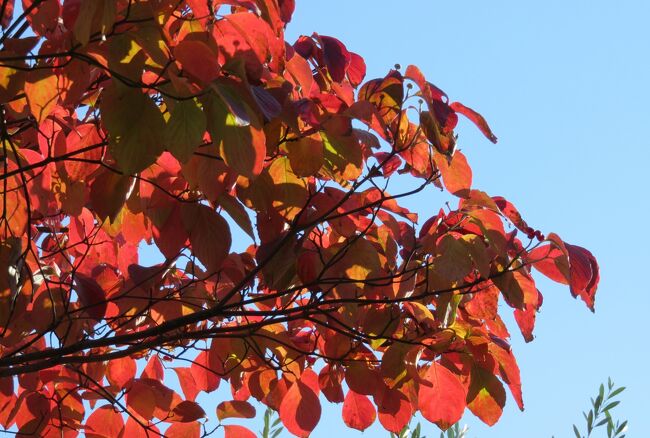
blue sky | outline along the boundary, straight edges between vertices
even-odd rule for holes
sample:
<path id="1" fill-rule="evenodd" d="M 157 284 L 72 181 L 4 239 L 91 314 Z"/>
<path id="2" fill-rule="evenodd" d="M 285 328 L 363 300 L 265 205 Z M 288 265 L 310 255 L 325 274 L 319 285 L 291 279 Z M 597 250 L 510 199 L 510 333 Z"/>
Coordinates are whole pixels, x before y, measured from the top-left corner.
<path id="1" fill-rule="evenodd" d="M 315 32 L 336 37 L 367 60 L 369 78 L 382 76 L 396 63 L 418 65 L 429 79 L 455 99 L 481 112 L 489 121 L 500 142 L 492 146 L 470 123 L 460 122 L 460 146 L 474 168 L 474 186 L 494 195 L 503 195 L 514 203 L 532 226 L 559 233 L 566 241 L 590 248 L 601 264 L 601 282 L 593 315 L 564 288 L 540 279 L 538 285 L 545 298 L 537 323 L 534 342 L 526 345 L 513 325 L 511 331 L 522 374 L 526 411 L 519 413 L 510 397 L 501 421 L 490 429 L 468 414 L 462 421 L 470 425 L 470 437 L 572 437 L 572 423 L 582 424 L 581 411 L 586 409 L 600 382 L 611 376 L 615 382 L 627 387 L 614 414 L 630 421 L 628 437 L 643 436 L 650 430 L 646 396 L 650 390 L 647 365 L 650 358 L 644 336 L 650 288 L 646 280 L 649 240 L 646 223 L 649 212 L 648 202 L 650 147 L 646 130 L 650 125 L 650 63 L 648 55 L 650 3 L 643 1 L 546 1 L 444 2 L 416 0 L 397 2 L 359 0 L 322 2 L 299 0 L 287 39 Z M 377 425 L 363 434 L 345 428 L 340 417 L 340 406 L 328 406 L 313 437 L 387 436 Z M 407 204 L 426 218 L 439 209 L 435 194 L 424 193 Z M 428 424 L 424 429 L 428 437 L 438 437 L 437 428 Z"/>

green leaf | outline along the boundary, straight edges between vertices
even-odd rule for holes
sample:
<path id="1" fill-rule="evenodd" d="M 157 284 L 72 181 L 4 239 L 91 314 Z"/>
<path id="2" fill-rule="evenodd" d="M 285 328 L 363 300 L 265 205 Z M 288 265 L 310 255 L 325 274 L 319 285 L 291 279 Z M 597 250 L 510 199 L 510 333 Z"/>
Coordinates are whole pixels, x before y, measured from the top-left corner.
<path id="1" fill-rule="evenodd" d="M 617 428 L 616 433 L 617 434 L 622 433 L 625 428 L 627 425 L 628 421 L 626 420 Z"/>
<path id="2" fill-rule="evenodd" d="M 225 102 L 215 94 L 206 96 L 203 102 L 206 113 L 208 130 L 214 144 L 218 146 L 220 154 L 227 165 L 239 174 L 251 178 L 258 176 L 263 167 L 266 153 L 266 144 L 264 132 L 253 123 L 248 126 L 242 126 L 237 116 L 231 112 Z"/>
<path id="3" fill-rule="evenodd" d="M 603 400 L 603 398 L 600 393 L 594 402 L 592 398 L 592 403 L 596 412 L 598 412 Z"/>
<path id="4" fill-rule="evenodd" d="M 573 425 L 573 430 L 575 434 L 576 438 L 581 438 L 581 435 L 576 425 Z"/>
<path id="5" fill-rule="evenodd" d="M 624 387 L 619 387 L 613 391 L 608 395 L 608 399 L 610 399 L 618 395 L 623 392 L 626 388 Z"/>
<path id="6" fill-rule="evenodd" d="M 168 149 L 179 161 L 184 162 L 188 161 L 191 157 L 196 147 L 202 143 L 203 137 L 206 130 L 206 118 L 197 99 L 190 99 L 176 102 L 173 107 L 164 133 L 165 143 Z"/>
<path id="7" fill-rule="evenodd" d="M 604 386 L 601 382 L 601 384 L 599 388 L 599 397 L 601 400 L 604 399 Z"/>
<path id="8" fill-rule="evenodd" d="M 609 421 L 606 417 L 605 419 L 603 419 L 594 426 L 595 427 L 599 427 L 603 425 Z"/>
<path id="9" fill-rule="evenodd" d="M 619 404 L 620 404 L 620 401 L 615 401 L 610 403 L 602 409 L 604 410 L 602 411 L 608 411 L 615 407 Z"/>
<path id="10" fill-rule="evenodd" d="M 120 170 L 127 174 L 134 174 L 143 170 L 155 162 L 164 149 L 162 135 L 165 129 L 165 122 L 162 114 L 153 100 L 139 90 L 129 87 L 113 84 L 105 89 L 101 98 L 100 110 L 103 123 L 109 135 L 110 151 Z"/>

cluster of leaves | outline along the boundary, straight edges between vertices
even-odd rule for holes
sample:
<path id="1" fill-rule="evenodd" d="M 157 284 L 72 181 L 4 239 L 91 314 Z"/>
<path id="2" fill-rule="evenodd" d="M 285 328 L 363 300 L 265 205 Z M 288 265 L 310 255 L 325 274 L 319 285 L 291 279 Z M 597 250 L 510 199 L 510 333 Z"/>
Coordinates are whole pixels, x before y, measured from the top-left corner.
<path id="1" fill-rule="evenodd" d="M 502 302 L 509 306 L 525 339 L 530 340 L 542 299 L 531 274 L 532 268 L 565 285 L 593 310 L 599 268 L 590 251 L 529 227 L 510 202 L 473 188 L 470 164 L 455 144 L 458 115 L 469 117 L 490 141 L 497 141 L 484 119 L 431 84 L 417 67 L 392 70 L 385 77 L 365 81 L 365 61 L 334 37 L 315 34 L 290 44 L 283 37 L 294 8 L 293 0 L 23 0 L 21 9 L 8 0 L 0 4 L 0 196 L 0 426 L 42 436 L 139 437 L 154 434 L 193 437 L 211 433 L 196 395 L 227 383 L 233 396 L 217 406 L 218 421 L 256 416 L 251 397 L 278 412 L 283 426 L 294 435 L 307 437 L 319 422 L 322 398 L 342 405 L 344 423 L 362 431 L 377 419 L 386 430 L 399 434 L 416 411 L 444 430 L 456 422 L 467 408 L 490 426 L 500 418 L 508 387 L 518 407 L 523 408 L 519 370 L 508 342 L 509 334 L 498 311 Z M 423 221 L 397 202 L 434 185 L 459 199 L 457 209 L 435 212 Z M 140 250 L 154 244 L 165 260 L 155 266 L 140 265 Z M 233 226 L 251 240 L 244 251 L 231 251 Z M 253 436 L 242 426 L 226 425 L 226 437 Z M 398 177 L 410 182 L 411 187 L 392 194 L 386 189 Z M 183 395 L 164 384 L 172 372 L 177 375 Z M 140 373 L 136 361 L 147 361 Z"/>
<path id="2" fill-rule="evenodd" d="M 591 437 L 594 430 L 599 427 L 606 426 L 607 438 L 624 438 L 627 427 L 627 420 L 621 422 L 618 420 L 614 421 L 611 412 L 615 407 L 619 405 L 620 401 L 613 399 L 624 391 L 625 387 L 616 388 L 610 377 L 607 384 L 607 392 L 605 392 L 605 387 L 602 383 L 599 388 L 599 392 L 596 398 L 591 398 L 591 403 L 592 407 L 588 412 L 582 412 L 586 423 L 586 434 L 581 433 L 577 425 L 573 425 L 573 430 L 576 438 L 586 438 Z"/>

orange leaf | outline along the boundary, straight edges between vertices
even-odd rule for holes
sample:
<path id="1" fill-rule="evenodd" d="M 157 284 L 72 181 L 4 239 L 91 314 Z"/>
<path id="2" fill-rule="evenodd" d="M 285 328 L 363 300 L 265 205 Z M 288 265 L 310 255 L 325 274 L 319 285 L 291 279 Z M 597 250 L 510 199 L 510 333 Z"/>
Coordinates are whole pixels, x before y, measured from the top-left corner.
<path id="1" fill-rule="evenodd" d="M 492 132 L 485 119 L 480 114 L 468 107 L 458 102 L 454 102 L 449 105 L 453 110 L 463 115 L 472 121 L 491 142 L 495 143 L 497 142 L 497 138 Z"/>
<path id="2" fill-rule="evenodd" d="M 491 373 L 482 368 L 476 366 L 472 368 L 471 377 L 471 381 L 467 396 L 468 406 L 471 411 L 484 422 L 490 426 L 494 425 L 501 416 L 505 402 L 506 395 L 503 386 L 499 380 Z"/>
<path id="3" fill-rule="evenodd" d="M 456 151 L 451 158 L 441 154 L 434 154 L 434 160 L 442 176 L 443 182 L 448 191 L 457 196 L 462 198 L 466 198 L 470 196 L 470 192 L 472 180 L 472 172 L 465 156 L 460 151 Z"/>
<path id="4" fill-rule="evenodd" d="M 235 400 L 230 401 L 226 401 L 222 402 L 218 405 L 216 410 L 217 416 L 220 421 L 227 418 L 254 418 L 256 411 L 254 407 L 249 403 L 245 401 Z"/>
<path id="5" fill-rule="evenodd" d="M 25 91 L 31 112 L 40 124 L 53 110 L 58 100 L 59 96 L 57 88 L 57 77 L 49 70 L 34 70 L 29 72 L 25 85 Z"/>

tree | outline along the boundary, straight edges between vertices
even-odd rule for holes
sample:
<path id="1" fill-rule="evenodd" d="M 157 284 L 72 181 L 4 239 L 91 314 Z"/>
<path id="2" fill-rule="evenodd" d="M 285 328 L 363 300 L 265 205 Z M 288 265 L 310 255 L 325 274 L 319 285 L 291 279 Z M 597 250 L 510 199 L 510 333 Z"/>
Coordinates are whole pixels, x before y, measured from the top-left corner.
<path id="1" fill-rule="evenodd" d="M 296 436 L 308 436 L 319 421 L 322 400 L 341 404 L 344 424 L 363 431 L 377 419 L 388 432 L 399 433 L 417 411 L 444 430 L 456 422 L 467 408 L 490 426 L 500 418 L 508 387 L 518 407 L 523 408 L 519 371 L 498 308 L 500 301 L 510 307 L 526 341 L 532 340 L 535 316 L 543 301 L 532 277 L 532 268 L 565 285 L 593 311 L 599 268 L 591 252 L 528 226 L 511 203 L 473 188 L 471 169 L 463 153 L 455 148 L 458 115 L 470 118 L 492 143 L 497 141 L 483 117 L 428 82 L 416 66 L 392 70 L 385 77 L 365 81 L 365 60 L 334 37 L 314 34 L 288 45 L 283 34 L 294 8 L 294 0 L 65 0 L 23 0 L 21 7 L 7 0 L 0 5 L 0 134 L 2 138 L 0 256 L 0 425 L 25 435 L 74 436 L 82 430 L 89 436 L 199 436 L 223 427 L 227 437 L 254 436 L 247 429 L 221 420 L 254 417 L 252 397 L 278 413 L 283 427 Z M 422 221 L 399 202 L 434 185 L 458 199 L 457 208 L 443 209 Z M 198 393 L 214 391 L 220 384 L 231 385 L 233 400 L 222 400 L 212 421 L 195 399 Z M 141 254 L 150 245 L 163 254 L 161 263 L 143 267 Z M 173 371 L 178 376 L 183 395 L 164 384 Z M 233 251 L 233 232 L 240 248 Z"/>

